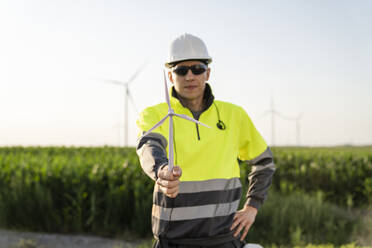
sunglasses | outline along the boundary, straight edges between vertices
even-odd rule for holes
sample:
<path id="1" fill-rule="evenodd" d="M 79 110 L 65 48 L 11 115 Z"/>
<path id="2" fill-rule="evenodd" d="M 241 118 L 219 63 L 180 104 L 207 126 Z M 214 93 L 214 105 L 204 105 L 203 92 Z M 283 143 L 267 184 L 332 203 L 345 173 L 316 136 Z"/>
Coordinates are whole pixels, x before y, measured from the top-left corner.
<path id="1" fill-rule="evenodd" d="M 187 66 L 179 66 L 173 70 L 173 72 L 180 76 L 185 76 L 188 72 L 190 69 L 194 75 L 199 75 L 203 73 L 207 70 L 207 66 L 203 64 L 195 64 L 197 65 Z"/>

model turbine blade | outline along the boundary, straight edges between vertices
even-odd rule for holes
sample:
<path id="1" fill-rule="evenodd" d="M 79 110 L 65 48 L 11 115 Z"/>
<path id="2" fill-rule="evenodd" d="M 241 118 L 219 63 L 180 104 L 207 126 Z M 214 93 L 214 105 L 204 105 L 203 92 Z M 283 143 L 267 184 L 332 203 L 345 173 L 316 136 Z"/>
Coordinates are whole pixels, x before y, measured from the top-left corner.
<path id="1" fill-rule="evenodd" d="M 142 135 L 139 139 L 140 139 L 152 132 L 152 131 L 158 127 L 163 124 L 163 123 L 170 115 L 168 114 L 164 117 L 156 124 L 150 129 Z"/>
<path id="2" fill-rule="evenodd" d="M 169 109 L 171 109 L 169 94 L 167 84 L 165 70 L 163 70 L 164 79 L 165 89 L 166 101 L 168 105 Z"/>
<path id="3" fill-rule="evenodd" d="M 197 124 L 199 124 L 208 128 L 210 128 L 208 125 L 204 124 L 203 123 L 188 116 L 183 114 L 174 114 L 174 115 L 179 117 L 193 122 Z"/>

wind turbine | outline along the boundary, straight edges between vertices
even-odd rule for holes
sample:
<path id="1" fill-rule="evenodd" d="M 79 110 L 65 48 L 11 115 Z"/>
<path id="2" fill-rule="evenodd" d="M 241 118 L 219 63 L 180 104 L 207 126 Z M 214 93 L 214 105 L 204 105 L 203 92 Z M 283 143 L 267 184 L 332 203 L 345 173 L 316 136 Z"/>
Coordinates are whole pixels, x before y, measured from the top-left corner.
<path id="1" fill-rule="evenodd" d="M 271 136 L 272 140 L 271 142 L 273 147 L 275 143 L 275 115 L 279 114 L 274 110 L 274 102 L 272 97 L 271 100 L 271 109 L 266 111 L 265 112 L 262 116 L 263 117 L 267 115 L 267 114 L 271 114 L 271 131 L 272 135 Z"/>
<path id="2" fill-rule="evenodd" d="M 295 121 L 296 123 L 296 141 L 298 146 L 300 146 L 300 120 L 302 117 L 303 113 L 299 114 L 296 118 L 288 117 L 280 113 L 274 109 L 274 102 L 272 97 L 271 100 L 271 109 L 265 112 L 262 116 L 263 117 L 267 115 L 267 114 L 271 114 L 271 119 L 272 139 L 272 146 L 274 146 L 275 142 L 275 115 L 285 120 L 291 121 Z"/>
<path id="3" fill-rule="evenodd" d="M 303 113 L 299 114 L 295 119 L 296 123 L 296 136 L 297 146 L 300 146 L 300 121 L 303 115 Z"/>
<path id="4" fill-rule="evenodd" d="M 137 69 L 137 70 L 128 81 L 125 82 L 117 80 L 107 79 L 101 79 L 101 81 L 117 85 L 124 87 L 124 137 L 124 146 L 127 147 L 128 145 L 128 128 L 129 124 L 128 119 L 128 98 L 132 103 L 132 104 L 138 114 L 138 112 L 134 104 L 134 100 L 131 93 L 129 89 L 129 84 L 133 82 L 134 80 L 143 69 L 145 67 L 146 63 L 146 61 L 142 66 Z"/>
<path id="5" fill-rule="evenodd" d="M 184 119 L 204 126 L 210 128 L 210 127 L 186 115 L 182 114 L 176 114 L 172 108 L 170 102 L 165 72 L 163 69 L 164 76 L 164 80 L 165 90 L 166 101 L 168 105 L 168 114 L 164 117 L 156 124 L 150 129 L 141 136 L 140 139 L 145 136 L 158 127 L 163 124 L 163 123 L 169 116 L 169 138 L 168 145 L 169 143 L 168 156 L 168 170 L 171 171 L 173 170 L 174 162 L 174 157 L 173 152 L 174 148 L 173 129 L 173 116 L 176 116 Z"/>

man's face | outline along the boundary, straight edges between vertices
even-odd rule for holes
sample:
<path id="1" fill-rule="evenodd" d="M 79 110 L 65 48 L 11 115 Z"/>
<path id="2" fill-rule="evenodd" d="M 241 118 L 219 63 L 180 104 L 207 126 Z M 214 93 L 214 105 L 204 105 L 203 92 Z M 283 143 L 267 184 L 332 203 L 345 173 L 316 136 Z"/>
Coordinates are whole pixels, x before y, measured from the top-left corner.
<path id="1" fill-rule="evenodd" d="M 182 76 L 183 75 L 178 75 L 173 71 L 181 66 L 206 65 L 199 61 L 195 61 L 189 60 L 191 61 L 184 61 L 179 63 L 174 67 L 171 70 L 168 74 L 170 80 L 173 84 L 177 93 L 184 99 L 190 101 L 198 99 L 203 98 L 204 91 L 206 82 L 209 78 L 210 72 L 210 68 L 207 68 L 204 73 L 198 75 L 194 75 L 192 71 L 189 69 L 186 75 Z"/>

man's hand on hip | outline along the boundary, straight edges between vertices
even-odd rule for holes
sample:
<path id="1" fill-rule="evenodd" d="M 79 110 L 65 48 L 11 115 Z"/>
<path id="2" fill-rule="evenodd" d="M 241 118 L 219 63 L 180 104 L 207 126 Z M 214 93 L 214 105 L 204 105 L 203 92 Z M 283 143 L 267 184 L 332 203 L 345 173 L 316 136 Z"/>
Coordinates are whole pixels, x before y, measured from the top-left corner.
<path id="1" fill-rule="evenodd" d="M 167 196 L 171 198 L 175 198 L 178 195 L 179 191 L 179 182 L 180 184 L 179 178 L 180 178 L 182 174 L 182 170 L 179 166 L 175 166 L 173 167 L 173 171 L 169 171 L 168 169 L 168 165 L 158 171 L 158 178 L 156 182 L 159 186 L 160 190 Z"/>
<path id="2" fill-rule="evenodd" d="M 243 241 L 247 234 L 251 226 L 254 222 L 257 214 L 257 209 L 253 207 L 246 205 L 245 205 L 243 209 L 239 211 L 237 211 L 234 217 L 233 223 L 231 227 L 231 231 L 232 230 L 236 228 L 235 234 L 234 232 L 234 237 L 237 237 L 242 230 L 243 232 L 240 240 Z"/>

